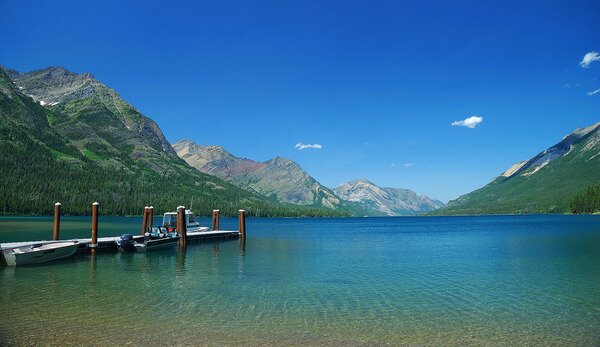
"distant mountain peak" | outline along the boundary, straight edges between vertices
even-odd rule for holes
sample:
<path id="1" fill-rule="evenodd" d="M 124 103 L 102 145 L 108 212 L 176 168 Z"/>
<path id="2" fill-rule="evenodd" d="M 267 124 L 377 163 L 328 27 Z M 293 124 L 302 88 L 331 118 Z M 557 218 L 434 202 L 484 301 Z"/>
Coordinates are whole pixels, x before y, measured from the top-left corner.
<path id="1" fill-rule="evenodd" d="M 227 152 L 222 146 L 212 145 L 206 146 L 198 144 L 188 139 L 183 139 L 172 145 L 176 152 L 181 156 L 196 155 L 209 152 L 215 153 L 219 153 L 223 155 L 232 156 L 231 153 Z"/>
<path id="2" fill-rule="evenodd" d="M 180 140 L 175 143 L 174 145 L 188 145 L 195 144 L 192 141 L 186 138 L 184 138 Z"/>
<path id="3" fill-rule="evenodd" d="M 54 105 L 74 100 L 85 99 L 95 97 L 100 97 L 106 100 L 113 99 L 112 103 L 118 101 L 132 107 L 123 100 L 111 89 L 107 87 L 93 77 L 91 73 L 86 72 L 79 74 L 72 72 L 61 66 L 54 66 L 28 72 L 14 74 L 11 77 L 24 93 L 30 96 L 43 105 Z"/>
<path id="4" fill-rule="evenodd" d="M 149 160 L 166 154 L 171 157 L 177 159 L 176 153 L 165 138 L 157 124 L 143 115 L 110 88 L 94 78 L 90 73 L 74 73 L 61 66 L 54 66 L 25 73 L 13 74 L 13 80 L 22 93 L 32 98 L 42 106 L 65 111 L 69 118 L 55 117 L 55 121 L 64 126 L 58 128 L 64 132 L 77 133 L 78 138 L 85 139 L 78 142 L 79 148 L 83 151 L 87 146 L 96 148 L 107 153 L 115 153 L 126 147 L 132 158 L 142 160 Z M 151 167 L 158 171 L 169 168 L 164 167 L 160 168 L 154 163 Z"/>
<path id="5" fill-rule="evenodd" d="M 381 214 L 393 216 L 398 215 L 406 215 L 424 213 L 437 209 L 445 205 L 439 201 L 431 199 L 425 196 L 419 196 L 411 190 L 378 186 L 366 179 L 357 179 L 344 183 L 334 190 L 337 196 L 344 200 L 361 203 L 366 207 L 377 211 Z"/>
<path id="6" fill-rule="evenodd" d="M 355 179 L 348 182 L 346 183 L 354 185 L 359 184 L 364 184 L 371 185 L 375 186 L 376 185 L 367 179 L 365 178 L 358 178 L 360 179 Z"/>
<path id="7" fill-rule="evenodd" d="M 249 159 L 237 157 L 230 153 L 220 146 L 204 146 L 196 144 L 189 140 L 184 139 L 177 142 L 173 146 L 179 156 L 192 166 L 200 171 L 229 181 L 243 188 L 271 197 L 275 197 L 278 201 L 302 205 L 311 205 L 322 207 L 335 208 L 340 202 L 330 189 L 321 185 L 300 167 L 295 161 L 282 157 L 276 157 L 262 163 Z"/>

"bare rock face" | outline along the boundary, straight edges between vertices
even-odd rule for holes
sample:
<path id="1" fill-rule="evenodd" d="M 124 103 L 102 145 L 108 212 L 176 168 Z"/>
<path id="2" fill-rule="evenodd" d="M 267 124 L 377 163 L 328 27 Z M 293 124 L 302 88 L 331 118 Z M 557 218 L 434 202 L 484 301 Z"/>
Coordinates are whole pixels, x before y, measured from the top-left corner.
<path id="1" fill-rule="evenodd" d="M 385 215 L 393 216 L 402 215 L 413 215 L 428 212 L 445 206 L 441 201 L 431 199 L 425 196 L 419 196 L 411 190 L 386 187 L 380 187 L 365 179 L 359 179 L 344 183 L 334 190 L 337 196 L 344 200 L 360 203 Z"/>
<path id="2" fill-rule="evenodd" d="M 557 144 L 539 153 L 532 158 L 515 164 L 500 176 L 509 178 L 517 175 L 530 176 L 534 174 L 549 163 L 570 153 L 574 146 L 591 134 L 591 136 L 584 150 L 591 150 L 599 144 L 600 133 L 597 131 L 600 127 L 600 122 L 587 127 L 575 129 L 573 132 L 566 136 Z"/>
<path id="3" fill-rule="evenodd" d="M 335 209 L 341 202 L 331 190 L 323 186 L 302 169 L 297 163 L 288 159 L 279 157 L 263 162 L 259 162 L 248 159 L 236 157 L 219 146 L 202 146 L 187 140 L 182 140 L 173 145 L 178 155 L 190 165 L 202 172 L 227 180 L 238 186 L 275 199 L 280 202 L 290 203 L 300 205 L 310 205 Z"/>

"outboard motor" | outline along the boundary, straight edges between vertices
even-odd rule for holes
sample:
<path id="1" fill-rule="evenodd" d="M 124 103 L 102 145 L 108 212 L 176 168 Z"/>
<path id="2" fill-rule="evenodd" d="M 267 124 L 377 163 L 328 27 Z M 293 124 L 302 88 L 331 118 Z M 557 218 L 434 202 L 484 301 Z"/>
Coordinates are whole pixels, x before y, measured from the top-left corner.
<path id="1" fill-rule="evenodd" d="M 124 252 L 135 251 L 133 235 L 131 234 L 123 234 L 117 239 L 116 243 L 119 250 L 119 251 Z"/>

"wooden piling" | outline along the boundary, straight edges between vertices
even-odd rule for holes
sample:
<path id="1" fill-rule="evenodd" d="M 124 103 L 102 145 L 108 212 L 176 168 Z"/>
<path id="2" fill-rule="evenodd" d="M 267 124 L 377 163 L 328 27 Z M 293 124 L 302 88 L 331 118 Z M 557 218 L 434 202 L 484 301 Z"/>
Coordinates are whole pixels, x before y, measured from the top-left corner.
<path id="1" fill-rule="evenodd" d="M 180 235 L 181 236 L 180 243 L 181 245 L 185 245 L 187 241 L 187 227 L 185 217 L 185 207 L 180 205 L 177 209 L 177 231 Z"/>
<path id="2" fill-rule="evenodd" d="M 219 227 L 220 219 L 220 212 L 217 208 L 217 210 L 213 210 L 212 221 L 212 229 L 213 231 L 218 230 L 220 230 L 220 225 Z"/>
<path id="3" fill-rule="evenodd" d="M 144 209 L 142 223 L 141 235 L 143 235 L 145 234 L 147 230 L 148 216 L 148 207 L 147 205 Z"/>
<path id="4" fill-rule="evenodd" d="M 54 215 L 53 234 L 53 240 L 59 240 L 60 228 L 60 219 L 61 205 L 60 201 L 55 203 L 54 211 Z"/>
<path id="5" fill-rule="evenodd" d="M 92 248 L 90 252 L 95 253 L 95 248 L 97 247 L 98 243 L 98 209 L 99 205 L 97 201 L 92 204 L 92 219 L 91 242 L 90 247 Z"/>
<path id="6" fill-rule="evenodd" d="M 240 237 L 239 240 L 239 253 L 240 255 L 244 255 L 246 245 L 246 241 L 245 237 Z"/>
<path id="7" fill-rule="evenodd" d="M 245 210 L 239 210 L 238 218 L 239 226 L 239 231 L 240 237 L 245 238 L 246 236 L 246 231 L 245 214 Z"/>
<path id="8" fill-rule="evenodd" d="M 153 206 L 150 206 L 149 209 L 148 224 L 148 228 L 152 229 L 153 225 Z"/>

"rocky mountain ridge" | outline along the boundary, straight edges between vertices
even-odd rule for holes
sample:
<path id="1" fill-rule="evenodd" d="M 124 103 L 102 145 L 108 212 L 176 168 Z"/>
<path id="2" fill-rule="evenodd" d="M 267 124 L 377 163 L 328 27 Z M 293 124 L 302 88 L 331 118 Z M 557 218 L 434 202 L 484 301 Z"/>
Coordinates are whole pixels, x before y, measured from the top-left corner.
<path id="1" fill-rule="evenodd" d="M 272 198 L 278 201 L 300 205 L 308 205 L 324 207 L 334 209 L 340 207 L 341 201 L 329 188 L 323 186 L 307 173 L 294 161 L 281 157 L 277 157 L 264 162 L 259 162 L 249 159 L 236 157 L 220 146 L 204 146 L 196 144 L 189 140 L 184 139 L 174 144 L 173 147 L 179 156 L 192 166 L 204 173 L 212 175 L 228 181 L 238 186 Z"/>
<path id="2" fill-rule="evenodd" d="M 64 135 L 71 138 L 79 149 L 95 157 L 112 157 L 126 147 L 132 159 L 145 159 L 154 166 L 158 165 L 160 158 L 176 158 L 176 154 L 158 126 L 154 121 L 143 115 L 111 89 L 96 79 L 89 73 L 76 74 L 61 67 L 50 67 L 25 73 L 21 73 L 11 70 L 10 76 L 22 93 L 31 97 L 41 105 L 57 112 L 50 120 Z M 169 169 L 164 167 L 156 167 L 156 169 Z"/>
<path id="3" fill-rule="evenodd" d="M 568 211 L 569 200 L 577 193 L 589 187 L 600 184 L 600 122 L 588 126 L 576 129 L 556 144 L 541 152 L 530 159 L 519 162 L 513 165 L 485 186 L 449 202 L 446 207 L 435 212 L 435 214 L 503 214 L 526 213 L 563 213 Z"/>
<path id="4" fill-rule="evenodd" d="M 342 184 L 334 190 L 337 196 L 344 200 L 360 203 L 366 207 L 378 211 L 387 216 L 410 215 L 425 213 L 445 206 L 441 201 L 432 199 L 425 196 L 419 196 L 411 190 L 407 189 L 384 187 L 380 187 L 365 179 L 356 179 Z"/>

